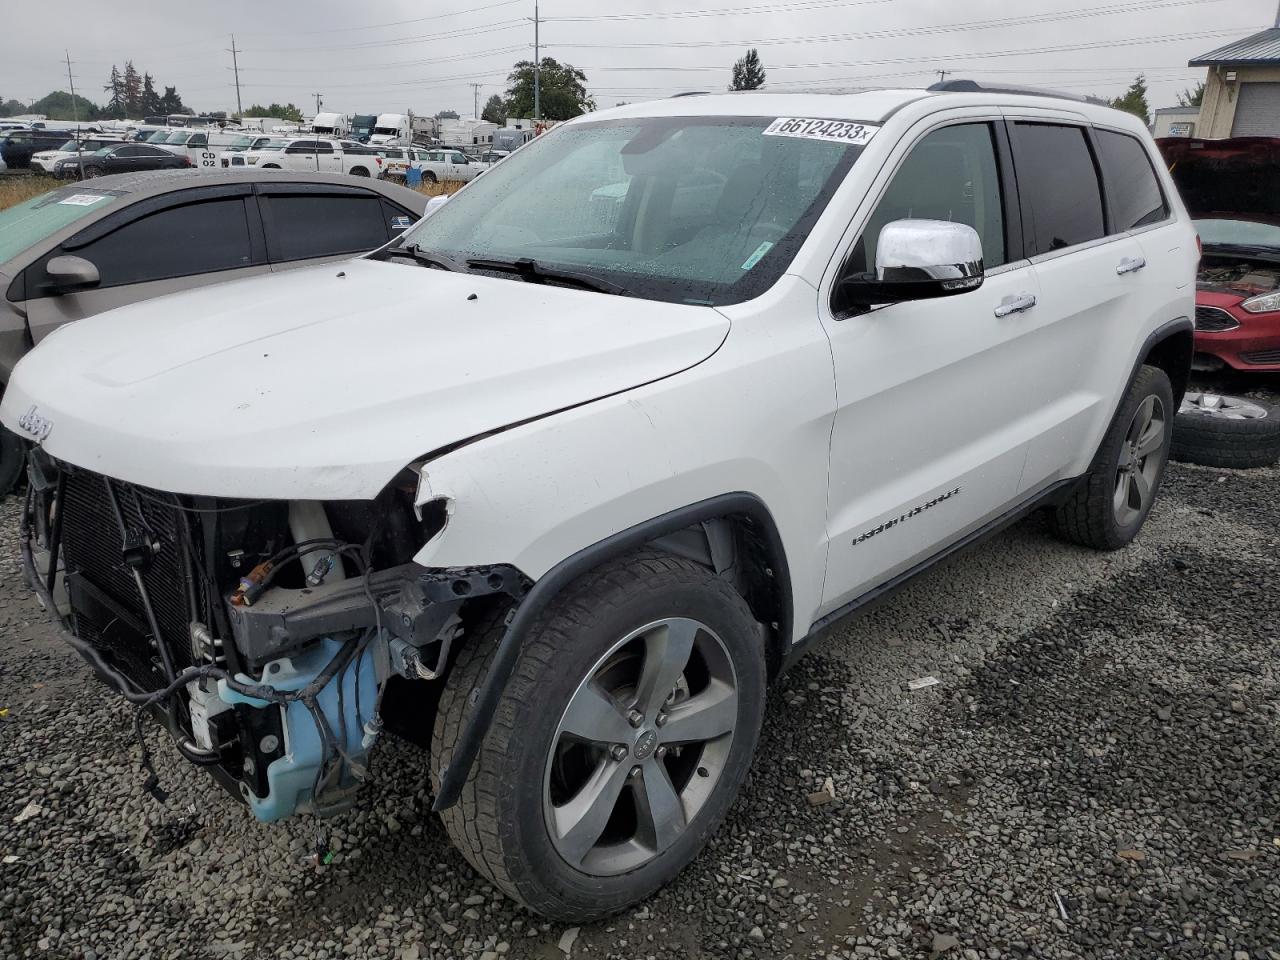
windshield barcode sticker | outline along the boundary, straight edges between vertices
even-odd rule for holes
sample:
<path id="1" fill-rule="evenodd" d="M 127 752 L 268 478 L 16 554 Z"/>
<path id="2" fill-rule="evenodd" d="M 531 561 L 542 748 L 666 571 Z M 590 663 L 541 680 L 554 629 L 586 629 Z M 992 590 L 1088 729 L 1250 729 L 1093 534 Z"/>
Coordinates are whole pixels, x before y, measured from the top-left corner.
<path id="1" fill-rule="evenodd" d="M 781 117 L 774 120 L 763 132 L 765 136 L 782 136 L 821 140 L 856 145 L 863 145 L 869 142 L 877 129 L 876 125 L 849 121 L 802 118 L 787 118 Z"/>
<path id="2" fill-rule="evenodd" d="M 57 201 L 62 205 L 73 205 L 86 206 L 91 205 L 106 198 L 102 195 L 76 194 Z"/>
<path id="3" fill-rule="evenodd" d="M 769 241 L 763 241 L 759 246 L 742 265 L 741 269 L 745 271 L 754 267 L 768 252 L 772 248 L 773 243 Z"/>

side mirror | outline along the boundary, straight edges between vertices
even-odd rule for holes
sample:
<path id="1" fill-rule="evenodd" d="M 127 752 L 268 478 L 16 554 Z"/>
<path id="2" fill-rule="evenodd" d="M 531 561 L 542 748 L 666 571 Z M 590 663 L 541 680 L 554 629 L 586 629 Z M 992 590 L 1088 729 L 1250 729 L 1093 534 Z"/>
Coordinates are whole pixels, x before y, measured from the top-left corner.
<path id="1" fill-rule="evenodd" d="M 984 275 L 981 241 L 976 231 L 968 225 L 946 221 L 905 219 L 891 222 L 882 228 L 876 248 L 875 273 L 849 274 L 838 283 L 840 303 L 850 309 L 874 305 L 950 296 L 971 291 L 981 286 Z"/>
<path id="2" fill-rule="evenodd" d="M 46 273 L 50 280 L 50 287 L 59 292 L 71 292 L 75 290 L 97 286 L 100 281 L 99 269 L 91 262 L 81 257 L 64 255 L 51 258 L 46 265 Z"/>

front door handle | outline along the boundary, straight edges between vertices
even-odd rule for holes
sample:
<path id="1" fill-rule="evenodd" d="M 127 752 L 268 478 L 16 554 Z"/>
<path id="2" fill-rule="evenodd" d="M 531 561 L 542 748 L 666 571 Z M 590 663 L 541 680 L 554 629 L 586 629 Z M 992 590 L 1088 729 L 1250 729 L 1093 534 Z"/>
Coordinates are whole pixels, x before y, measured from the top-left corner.
<path id="1" fill-rule="evenodd" d="M 1145 267 L 1146 263 L 1145 259 L 1141 257 L 1126 257 L 1120 262 L 1116 268 L 1117 275 L 1122 275 L 1135 272 Z"/>
<path id="2" fill-rule="evenodd" d="M 995 309 L 993 314 L 998 318 L 1003 318 L 1013 314 L 1029 310 L 1036 305 L 1036 296 L 1028 294 L 1005 297 Z"/>

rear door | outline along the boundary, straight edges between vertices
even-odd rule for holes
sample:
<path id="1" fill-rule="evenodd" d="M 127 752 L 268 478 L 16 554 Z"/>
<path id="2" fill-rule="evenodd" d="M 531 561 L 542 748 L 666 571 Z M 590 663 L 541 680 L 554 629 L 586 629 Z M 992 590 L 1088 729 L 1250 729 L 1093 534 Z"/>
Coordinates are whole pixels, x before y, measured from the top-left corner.
<path id="1" fill-rule="evenodd" d="M 216 169 L 218 165 L 217 153 L 210 148 L 208 134 L 198 133 L 193 135 L 186 145 L 186 153 L 191 159 L 194 166 L 199 169 L 206 170 Z"/>
<path id="2" fill-rule="evenodd" d="M 180 290 L 268 272 L 262 228 L 249 185 L 189 189 L 144 200 L 84 228 L 24 271 L 29 326 L 35 343 L 61 324 L 123 305 Z M 81 257 L 97 266 L 101 280 L 96 288 L 59 294 L 51 285 L 44 267 L 52 257 L 65 254 Z"/>
<path id="3" fill-rule="evenodd" d="M 1022 317 L 1019 326 L 1025 345 L 1023 362 L 1035 364 L 1034 433 L 1019 489 L 1026 493 L 1085 471 L 1114 409 L 1119 386 L 1127 380 L 1137 347 L 1134 341 L 1144 303 L 1145 260 L 1141 244 L 1127 232 L 1117 230 L 1103 188 L 1098 150 L 1091 128 L 1080 118 L 1038 114 L 1009 117 L 1009 130 L 1023 212 L 1023 231 L 1041 292 L 1037 306 Z"/>
<path id="4" fill-rule="evenodd" d="M 386 243 L 392 237 L 392 224 L 379 195 L 363 188 L 324 184 L 260 184 L 256 185 L 262 215 L 271 270 L 278 272 L 295 267 L 348 258 L 368 252 Z"/>
<path id="5" fill-rule="evenodd" d="M 298 171 L 315 171 L 319 170 L 315 141 L 307 140 L 300 140 L 292 143 L 283 150 L 282 166 L 286 169 Z"/>

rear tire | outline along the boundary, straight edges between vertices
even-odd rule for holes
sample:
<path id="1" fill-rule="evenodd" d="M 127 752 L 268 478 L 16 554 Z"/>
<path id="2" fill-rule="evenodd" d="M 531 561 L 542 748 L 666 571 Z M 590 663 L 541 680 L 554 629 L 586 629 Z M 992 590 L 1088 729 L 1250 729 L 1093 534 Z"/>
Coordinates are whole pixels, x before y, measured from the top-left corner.
<path id="1" fill-rule="evenodd" d="M 434 184 L 438 182 L 436 174 L 430 170 L 423 173 L 423 180 L 425 183 Z"/>
<path id="2" fill-rule="evenodd" d="M 441 814 L 450 837 L 475 869 L 524 906 L 554 920 L 580 922 L 612 914 L 654 893 L 692 861 L 725 815 L 749 767 L 757 743 L 764 703 L 765 668 L 760 630 L 743 599 L 728 582 L 696 563 L 663 553 L 642 552 L 610 562 L 576 581 L 544 612 L 528 637 L 458 804 Z M 432 777 L 436 789 L 472 709 L 471 694 L 482 682 L 505 628 L 500 611 L 462 649 L 443 690 L 433 736 Z"/>
<path id="3" fill-rule="evenodd" d="M 350 175 L 357 177 L 369 177 L 370 175 L 369 171 L 362 167 L 357 167 L 350 170 Z"/>
<path id="4" fill-rule="evenodd" d="M 1100 550 L 1115 550 L 1131 542 L 1144 524 L 1154 502 L 1168 459 L 1174 416 L 1172 389 L 1168 376 L 1159 368 L 1143 365 L 1131 383 L 1085 477 L 1069 499 L 1054 511 L 1051 522 L 1056 534 L 1068 541 Z"/>
<path id="5" fill-rule="evenodd" d="M 13 492 L 18 485 L 24 471 L 26 454 L 26 443 L 20 436 L 0 425 L 0 497 Z"/>
<path id="6" fill-rule="evenodd" d="M 1280 461 L 1280 409 L 1240 398 L 1191 392 L 1186 397 L 1174 424 L 1171 457 L 1178 461 L 1208 466 L 1245 469 L 1267 466 Z"/>

